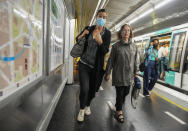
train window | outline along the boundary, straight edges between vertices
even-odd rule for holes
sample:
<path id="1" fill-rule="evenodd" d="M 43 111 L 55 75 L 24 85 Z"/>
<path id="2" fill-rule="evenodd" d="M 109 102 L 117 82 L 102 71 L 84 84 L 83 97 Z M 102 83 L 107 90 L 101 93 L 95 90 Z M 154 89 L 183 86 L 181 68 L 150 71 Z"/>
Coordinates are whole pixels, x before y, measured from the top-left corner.
<path id="1" fill-rule="evenodd" d="M 187 32 L 183 32 L 179 33 L 173 34 L 173 36 L 170 52 L 170 62 L 169 60 L 171 70 L 175 71 L 179 71 L 180 67 L 181 58 L 182 54 L 182 51 L 185 39 L 186 33 Z"/>
<path id="2" fill-rule="evenodd" d="M 140 55 L 140 61 L 143 62 L 144 62 L 145 54 L 145 49 L 147 45 L 147 42 L 150 40 L 146 39 L 148 40 L 143 40 L 140 52 L 141 52 Z"/>
<path id="3" fill-rule="evenodd" d="M 185 55 L 184 64 L 183 73 L 184 73 L 188 74 L 188 42 L 187 45 Z"/>
<path id="4" fill-rule="evenodd" d="M 145 50 L 148 40 L 144 40 L 142 43 L 142 49 Z"/>
<path id="5" fill-rule="evenodd" d="M 135 41 L 134 43 L 137 47 L 140 57 L 142 56 L 142 40 L 138 40 L 140 41 Z"/>
<path id="6" fill-rule="evenodd" d="M 138 49 L 142 48 L 141 47 L 142 41 L 141 40 L 139 41 L 134 41 L 134 42 Z"/>

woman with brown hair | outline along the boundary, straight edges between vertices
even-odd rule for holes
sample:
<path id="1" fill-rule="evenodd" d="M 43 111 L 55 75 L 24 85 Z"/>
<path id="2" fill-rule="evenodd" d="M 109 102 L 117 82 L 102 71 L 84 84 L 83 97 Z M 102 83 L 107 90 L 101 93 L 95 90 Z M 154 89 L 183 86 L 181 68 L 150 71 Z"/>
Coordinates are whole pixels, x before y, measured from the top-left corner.
<path id="1" fill-rule="evenodd" d="M 111 70 L 113 70 L 112 73 L 112 85 L 115 86 L 116 92 L 116 105 L 115 103 L 116 108 L 116 112 L 115 117 L 118 121 L 118 122 L 122 123 L 124 122 L 124 118 L 122 110 L 122 107 L 125 101 L 125 97 L 129 94 L 130 87 L 135 76 L 136 78 L 139 70 L 139 56 L 137 50 L 137 46 L 132 43 L 133 33 L 131 28 L 130 25 L 126 24 L 124 25 L 123 25 L 118 33 L 118 35 L 119 41 L 112 46 L 111 54 L 107 64 L 106 72 L 106 76 L 105 77 L 107 81 L 110 79 Z"/>
<path id="2" fill-rule="evenodd" d="M 101 84 L 104 73 L 103 67 L 104 65 L 104 58 L 105 54 L 109 51 L 109 47 L 111 39 L 111 33 L 105 26 L 106 21 L 107 17 L 107 14 L 104 8 L 97 11 L 96 20 L 96 25 L 95 25 L 88 27 L 88 26 L 77 36 L 77 40 L 81 39 L 85 37 L 86 41 L 84 45 L 84 50 L 79 62 L 79 73 L 80 89 L 80 93 L 79 97 L 80 101 L 80 110 L 77 119 L 80 123 L 84 121 L 84 117 L 85 115 L 89 116 L 91 114 L 91 110 L 90 108 L 91 102 L 95 96 L 95 94 Z"/>

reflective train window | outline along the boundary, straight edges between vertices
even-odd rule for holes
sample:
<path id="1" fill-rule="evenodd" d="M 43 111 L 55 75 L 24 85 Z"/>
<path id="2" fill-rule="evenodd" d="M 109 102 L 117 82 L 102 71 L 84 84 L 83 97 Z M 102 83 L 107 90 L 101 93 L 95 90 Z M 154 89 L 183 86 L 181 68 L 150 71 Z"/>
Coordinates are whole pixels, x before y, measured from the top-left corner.
<path id="1" fill-rule="evenodd" d="M 148 40 L 143 40 L 141 49 L 140 58 L 143 63 L 145 56 L 145 50 L 147 43 L 149 40 L 147 39 Z"/>
<path id="2" fill-rule="evenodd" d="M 183 32 L 179 33 L 173 34 L 173 36 L 170 52 L 170 62 L 169 60 L 171 70 L 175 71 L 179 71 L 180 67 L 181 58 L 182 54 L 182 51 L 183 47 L 186 34 L 186 32 Z"/>
<path id="3" fill-rule="evenodd" d="M 183 72 L 187 74 L 188 74 L 188 43 L 187 43 L 185 55 L 184 64 Z"/>
<path id="4" fill-rule="evenodd" d="M 146 45 L 148 41 L 149 40 L 144 40 L 142 44 L 142 49 L 145 49 Z"/>
<path id="5" fill-rule="evenodd" d="M 141 46 L 142 42 L 141 40 L 139 41 L 134 41 L 135 45 L 137 46 L 138 50 L 140 49 L 142 45 Z"/>
<path id="6" fill-rule="evenodd" d="M 137 47 L 140 57 L 142 58 L 142 40 L 138 40 L 140 41 L 135 41 L 134 43 Z"/>

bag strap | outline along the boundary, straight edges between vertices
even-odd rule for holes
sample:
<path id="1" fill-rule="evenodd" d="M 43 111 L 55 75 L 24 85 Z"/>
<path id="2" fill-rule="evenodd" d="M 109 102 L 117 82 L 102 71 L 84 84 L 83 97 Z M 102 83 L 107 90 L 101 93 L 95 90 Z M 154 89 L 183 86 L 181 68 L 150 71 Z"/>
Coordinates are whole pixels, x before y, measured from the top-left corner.
<path id="1" fill-rule="evenodd" d="M 83 30 L 88 30 L 89 32 L 89 34 L 87 34 L 83 37 L 89 36 L 90 34 L 90 32 L 91 26 L 86 26 L 82 31 L 80 34 L 80 35 L 85 31 Z"/>

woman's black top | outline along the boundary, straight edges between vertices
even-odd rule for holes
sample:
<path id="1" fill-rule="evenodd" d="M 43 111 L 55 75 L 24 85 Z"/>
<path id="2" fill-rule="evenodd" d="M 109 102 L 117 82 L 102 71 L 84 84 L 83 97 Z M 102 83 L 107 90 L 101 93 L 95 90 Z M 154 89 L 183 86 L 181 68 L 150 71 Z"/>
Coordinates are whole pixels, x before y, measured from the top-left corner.
<path id="1" fill-rule="evenodd" d="M 76 37 L 77 42 L 78 41 L 78 37 L 82 34 L 85 29 L 87 29 L 89 30 L 89 34 L 85 36 L 86 38 L 86 43 L 85 43 L 83 55 L 82 54 L 81 61 L 82 63 L 87 65 L 92 68 L 96 68 L 94 69 L 101 71 L 103 70 L 104 62 L 104 58 L 105 54 L 109 51 L 109 47 L 111 39 L 111 32 L 107 29 L 104 26 L 103 32 L 102 30 L 101 35 L 103 43 L 100 45 L 99 46 L 97 42 L 94 38 L 93 40 L 93 32 L 95 28 L 95 25 L 90 27 L 88 26 L 86 26 L 82 32 Z"/>

